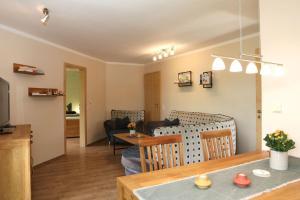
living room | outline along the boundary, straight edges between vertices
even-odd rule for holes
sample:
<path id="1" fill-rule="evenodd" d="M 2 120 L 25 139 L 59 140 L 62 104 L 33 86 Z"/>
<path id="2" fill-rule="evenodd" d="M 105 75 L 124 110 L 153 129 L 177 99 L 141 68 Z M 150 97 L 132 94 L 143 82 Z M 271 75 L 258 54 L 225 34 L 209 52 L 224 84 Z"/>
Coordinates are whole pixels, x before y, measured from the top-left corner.
<path id="1" fill-rule="evenodd" d="M 58 1 L 48 2 L 27 1 L 29 2 L 5 1 L 0 9 L 0 38 L 1 42 L 0 77 L 9 83 L 10 124 L 15 125 L 30 124 L 32 133 L 31 155 L 33 159 L 32 192 L 32 199 L 46 199 L 47 193 L 43 187 L 52 190 L 53 199 L 68 199 L 85 198 L 84 194 L 77 196 L 79 192 L 91 192 L 90 199 L 116 199 L 116 177 L 125 175 L 124 168 L 121 164 L 122 150 L 117 150 L 114 157 L 112 144 L 108 143 L 104 122 L 111 119 L 111 110 L 138 111 L 145 110 L 145 121 L 163 121 L 170 118 L 172 111 L 194 112 L 225 115 L 234 119 L 236 136 L 232 139 L 236 155 L 259 150 L 268 150 L 263 139 L 269 133 L 282 129 L 299 145 L 297 120 L 299 93 L 297 87 L 299 81 L 297 65 L 299 46 L 299 19 L 296 9 L 300 4 L 295 0 L 291 0 L 287 2 L 266 0 L 262 1 L 241 0 L 242 8 L 239 14 L 239 1 L 227 1 L 217 0 L 212 2 L 204 1 L 196 2 L 130 2 L 126 5 L 108 1 L 84 3 L 72 2 L 71 9 L 66 11 L 67 4 Z M 65 64 L 72 64 L 86 69 L 86 101 L 84 105 L 86 117 L 86 146 L 70 151 L 66 148 L 65 135 Z M 159 88 L 158 118 L 149 118 L 147 104 L 147 90 L 145 86 L 145 76 L 154 72 L 159 72 L 160 79 Z M 86 165 L 85 160 L 92 159 L 93 153 L 101 163 L 96 162 L 91 166 L 92 172 L 87 175 L 92 177 L 94 171 L 98 179 L 107 179 L 109 186 L 105 187 L 105 181 L 93 186 L 101 191 L 89 191 L 88 184 L 92 181 L 80 176 L 82 185 L 87 184 L 85 189 L 81 190 L 76 184 L 76 168 L 70 168 L 72 164 Z M 283 64 L 284 75 L 279 77 L 246 73 L 248 60 Z M 238 73 L 230 72 L 231 59 L 223 58 L 226 70 L 216 71 L 211 69 L 215 59 L 212 55 L 242 59 L 243 72 Z M 43 75 L 33 76 L 14 71 L 16 65 L 37 67 Z M 61 174 L 65 170 L 73 173 L 73 175 L 52 174 L 51 167 L 64 163 L 65 159 L 74 159 L 71 164 L 61 167 Z M 48 184 L 43 175 L 56 177 L 49 180 L 70 179 L 65 187 Z M 51 97 L 35 97 L 36 91 L 29 88 L 54 89 Z M 186 71 L 192 85 L 180 87 L 179 78 Z M 210 86 L 205 88 L 203 76 L 212 71 Z M 299 157 L 299 147 L 288 152 L 291 156 Z M 263 57 L 240 57 L 241 52 L 248 55 L 263 55 Z M 108 167 L 100 166 L 108 163 L 113 169 L 111 173 Z M 48 15 L 45 25 L 39 21 Z M 93 166 L 103 170 L 101 176 Z M 6 161 L 0 160 L 1 166 Z M 10 197 L 0 196 L 5 200 Z M 103 19 L 111 19 L 110 23 Z M 240 14 L 243 20 L 239 21 Z M 164 56 L 166 50 L 168 55 Z"/>

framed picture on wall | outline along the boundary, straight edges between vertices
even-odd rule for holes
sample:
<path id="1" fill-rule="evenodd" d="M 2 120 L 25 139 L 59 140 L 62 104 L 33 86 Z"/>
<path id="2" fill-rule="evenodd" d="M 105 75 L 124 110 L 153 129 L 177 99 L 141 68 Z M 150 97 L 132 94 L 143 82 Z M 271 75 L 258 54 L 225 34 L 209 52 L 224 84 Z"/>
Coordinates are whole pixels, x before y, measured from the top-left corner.
<path id="1" fill-rule="evenodd" d="M 185 71 L 187 72 L 182 72 L 178 73 L 178 83 L 179 87 L 190 86 L 192 85 L 192 72 L 190 71 Z"/>
<path id="2" fill-rule="evenodd" d="M 204 88 L 212 88 L 212 71 L 206 71 L 208 72 L 203 72 L 202 76 L 201 74 L 200 77 L 200 86 L 202 83 L 203 87 Z"/>

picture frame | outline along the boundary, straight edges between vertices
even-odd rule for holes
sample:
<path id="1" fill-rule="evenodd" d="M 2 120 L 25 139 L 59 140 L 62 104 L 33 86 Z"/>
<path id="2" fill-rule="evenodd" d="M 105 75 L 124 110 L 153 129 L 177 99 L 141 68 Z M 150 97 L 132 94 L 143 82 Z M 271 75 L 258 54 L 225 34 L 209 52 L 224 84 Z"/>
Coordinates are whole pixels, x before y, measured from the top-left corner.
<path id="1" fill-rule="evenodd" d="M 202 85 L 204 89 L 205 88 L 212 88 L 213 83 L 212 78 L 212 71 L 208 71 L 206 72 L 202 72 L 204 73 L 200 75 L 200 85 Z"/>
<path id="2" fill-rule="evenodd" d="M 187 72 L 182 72 L 178 73 L 178 86 L 180 87 L 191 86 L 192 84 L 192 71 L 185 71 Z"/>

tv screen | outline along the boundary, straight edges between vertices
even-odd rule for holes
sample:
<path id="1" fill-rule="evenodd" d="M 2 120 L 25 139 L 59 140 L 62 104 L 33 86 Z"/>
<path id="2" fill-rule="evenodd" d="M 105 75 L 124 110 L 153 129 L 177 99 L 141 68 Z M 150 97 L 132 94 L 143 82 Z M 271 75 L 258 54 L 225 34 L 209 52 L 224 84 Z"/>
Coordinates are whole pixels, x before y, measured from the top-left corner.
<path id="1" fill-rule="evenodd" d="M 3 79 L 1 77 L 0 79 L 0 127 L 4 126 L 8 124 L 10 119 L 10 112 L 9 95 L 9 83 Z"/>

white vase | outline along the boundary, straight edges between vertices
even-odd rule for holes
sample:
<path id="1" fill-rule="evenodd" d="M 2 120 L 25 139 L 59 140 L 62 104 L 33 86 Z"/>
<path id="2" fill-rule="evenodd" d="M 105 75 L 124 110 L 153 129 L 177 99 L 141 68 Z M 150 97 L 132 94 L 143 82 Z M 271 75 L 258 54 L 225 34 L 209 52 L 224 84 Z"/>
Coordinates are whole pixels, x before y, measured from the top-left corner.
<path id="1" fill-rule="evenodd" d="M 288 168 L 288 152 L 282 152 L 271 150 L 270 163 L 270 168 L 277 170 L 287 170 Z"/>
<path id="2" fill-rule="evenodd" d="M 130 135 L 133 135 L 137 132 L 134 130 L 130 130 L 129 134 L 130 132 Z"/>

